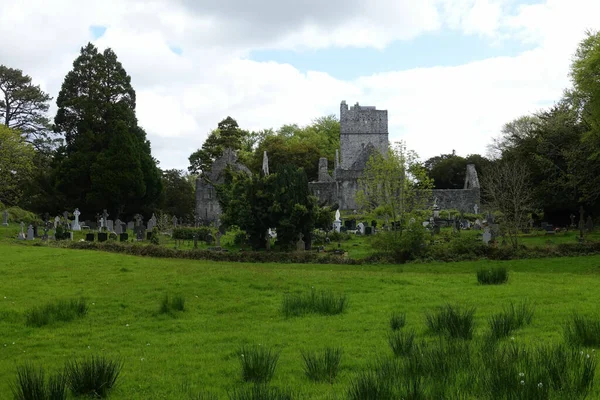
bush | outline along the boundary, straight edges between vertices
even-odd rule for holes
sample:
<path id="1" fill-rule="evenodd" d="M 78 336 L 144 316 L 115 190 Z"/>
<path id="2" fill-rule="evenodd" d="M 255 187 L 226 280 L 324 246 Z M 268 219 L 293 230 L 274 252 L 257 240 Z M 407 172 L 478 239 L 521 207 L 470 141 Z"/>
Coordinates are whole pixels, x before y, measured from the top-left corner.
<path id="1" fill-rule="evenodd" d="M 395 331 L 388 335 L 388 341 L 393 352 L 397 356 L 406 356 L 412 353 L 415 346 L 414 342 L 415 338 L 415 333 L 414 329 L 409 331 Z"/>
<path id="2" fill-rule="evenodd" d="M 600 320 L 596 318 L 587 317 L 574 313 L 565 325 L 564 332 L 565 341 L 575 346 L 592 347 L 596 347 L 600 346 Z"/>
<path id="3" fill-rule="evenodd" d="M 242 378 L 244 382 L 267 383 L 272 379 L 280 354 L 272 350 L 272 349 L 258 345 L 260 346 L 245 346 L 240 349 L 239 354 L 241 366 Z"/>
<path id="4" fill-rule="evenodd" d="M 207 227 L 191 228 L 185 227 L 177 228 L 173 229 L 172 238 L 176 240 L 187 240 L 189 241 L 194 240 L 194 235 L 196 235 L 198 241 L 205 241 L 208 235 L 212 231 Z"/>
<path id="5" fill-rule="evenodd" d="M 15 224 L 13 223 L 17 223 L 23 222 L 27 225 L 32 224 L 36 224 L 40 225 L 44 222 L 37 215 L 31 212 L 24 210 L 19 207 L 10 207 L 5 210 L 8 211 L 9 217 L 9 222 Z"/>
<path id="6" fill-rule="evenodd" d="M 317 292 L 313 287 L 310 292 L 297 294 L 285 294 L 283 299 L 282 308 L 284 315 L 287 317 L 305 315 L 303 314 L 313 313 L 325 315 L 334 315 L 342 313 L 347 306 L 348 302 L 345 295 L 337 295 L 330 291 L 323 291 Z"/>
<path id="7" fill-rule="evenodd" d="M 508 270 L 504 267 L 493 267 L 491 268 L 482 268 L 477 271 L 477 279 L 480 284 L 485 285 L 494 285 L 503 284 L 508 281 Z"/>
<path id="8" fill-rule="evenodd" d="M 15 383 L 12 387 L 13 396 L 15 400 L 66 400 L 67 396 L 66 391 L 66 383 L 64 373 L 58 373 L 50 376 L 47 383 L 45 379 L 45 373 L 42 367 L 38 369 L 34 368 L 32 364 L 27 364 L 17 367 L 17 378 Z"/>
<path id="9" fill-rule="evenodd" d="M 185 307 L 185 300 L 184 296 L 180 295 L 176 295 L 171 298 L 166 293 L 160 304 L 159 313 L 164 314 L 171 314 L 175 311 L 184 311 Z"/>
<path id="10" fill-rule="evenodd" d="M 87 314 L 88 309 L 87 308 L 86 301 L 82 298 L 75 300 L 62 300 L 39 307 L 34 307 L 26 312 L 26 326 L 32 326 L 39 327 L 60 321 L 66 322 L 82 317 Z"/>
<path id="11" fill-rule="evenodd" d="M 78 360 L 71 361 L 66 364 L 66 369 L 67 385 L 75 396 L 106 397 L 115 386 L 123 365 L 120 360 L 112 360 L 103 356 L 93 356 L 77 361 Z"/>
<path id="12" fill-rule="evenodd" d="M 406 318 L 406 314 L 404 313 L 398 313 L 394 312 L 391 317 L 390 320 L 390 326 L 393 331 L 399 330 L 405 326 Z"/>
<path id="13" fill-rule="evenodd" d="M 306 376 L 311 380 L 319 382 L 320 381 L 326 381 L 332 384 L 338 374 L 339 366 L 341 361 L 342 351 L 338 348 L 329 348 L 329 347 L 324 350 L 322 354 L 306 352 L 301 352 L 304 363 L 304 371 Z"/>
<path id="14" fill-rule="evenodd" d="M 267 384 L 255 384 L 249 387 L 235 388 L 229 395 L 229 400 L 292 400 L 293 398 L 291 392 L 266 385 Z"/>
<path id="15" fill-rule="evenodd" d="M 430 331 L 439 334 L 444 334 L 453 338 L 470 339 L 473 337 L 474 327 L 474 320 L 475 308 L 467 308 L 463 310 L 458 306 L 453 306 L 448 304 L 447 306 L 441 307 L 436 314 L 426 314 L 426 322 Z"/>
<path id="16" fill-rule="evenodd" d="M 371 244 L 374 249 L 391 256 L 395 262 L 404 262 L 416 259 L 425 254 L 426 250 L 427 231 L 420 225 L 415 223 L 402 231 L 396 231 L 380 232 L 372 238 Z"/>

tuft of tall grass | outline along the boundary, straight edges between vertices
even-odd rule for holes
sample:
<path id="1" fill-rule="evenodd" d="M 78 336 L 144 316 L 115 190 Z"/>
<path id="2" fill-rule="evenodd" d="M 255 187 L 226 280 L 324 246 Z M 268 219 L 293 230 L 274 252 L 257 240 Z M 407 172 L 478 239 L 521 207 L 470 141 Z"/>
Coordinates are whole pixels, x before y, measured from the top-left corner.
<path id="1" fill-rule="evenodd" d="M 359 372 L 352 380 L 347 395 L 348 400 L 389 400 L 396 399 L 392 382 L 387 379 L 383 379 L 373 371 L 369 370 Z"/>
<path id="2" fill-rule="evenodd" d="M 160 302 L 159 313 L 164 314 L 171 314 L 175 311 L 184 311 L 185 307 L 185 297 L 181 295 L 175 295 L 171 298 L 167 293 Z"/>
<path id="3" fill-rule="evenodd" d="M 391 317 L 390 320 L 390 326 L 393 331 L 396 331 L 401 329 L 405 326 L 406 320 L 406 314 L 404 313 L 400 313 L 394 312 Z"/>
<path id="4" fill-rule="evenodd" d="M 17 377 L 16 381 L 12 386 L 13 396 L 15 400 L 66 400 L 67 396 L 66 389 L 66 383 L 64 374 L 60 372 L 49 377 L 48 382 L 45 379 L 45 373 L 42 367 L 36 368 L 31 364 L 27 364 L 17 367 Z"/>
<path id="5" fill-rule="evenodd" d="M 397 356 L 406 356 L 410 354 L 414 349 L 415 345 L 414 343 L 415 339 L 415 333 L 414 329 L 409 331 L 394 331 L 388 335 L 388 342 L 393 352 Z"/>
<path id="6" fill-rule="evenodd" d="M 476 272 L 478 283 L 484 285 L 497 285 L 506 283 L 508 280 L 508 270 L 504 267 L 493 267 L 489 268 L 481 268 Z"/>
<path id="7" fill-rule="evenodd" d="M 252 384 L 254 385 L 236 388 L 231 392 L 229 394 L 229 399 L 232 400 L 293 400 L 292 392 L 285 389 L 281 389 L 269 386 L 265 384 Z"/>
<path id="8" fill-rule="evenodd" d="M 338 373 L 342 355 L 342 350 L 339 348 L 333 348 L 327 347 L 321 354 L 314 352 L 308 352 L 302 351 L 301 353 L 304 363 L 304 371 L 306 376 L 311 380 L 319 382 L 322 381 L 333 383 Z"/>
<path id="9" fill-rule="evenodd" d="M 564 329 L 564 337 L 566 342 L 575 346 L 592 347 L 596 347 L 600 346 L 600 320 L 596 318 L 583 316 L 575 312 L 565 324 Z"/>
<path id="10" fill-rule="evenodd" d="M 78 360 L 72 360 L 66 363 L 65 369 L 67 384 L 74 395 L 79 396 L 106 397 L 115 385 L 122 369 L 124 363 L 119 359 L 113 360 L 103 356 L 93 356 Z"/>
<path id="11" fill-rule="evenodd" d="M 503 312 L 492 315 L 489 319 L 491 338 L 498 339 L 509 336 L 513 331 L 531 323 L 534 313 L 534 307 L 526 300 L 516 305 L 511 302 L 510 305 L 504 308 Z"/>
<path id="12" fill-rule="evenodd" d="M 41 327 L 58 321 L 65 322 L 85 316 L 88 310 L 85 299 L 81 298 L 80 299 L 60 300 L 29 309 L 25 314 L 26 318 L 26 325 L 29 326 Z"/>
<path id="13" fill-rule="evenodd" d="M 341 314 L 347 306 L 348 302 L 346 296 L 342 294 L 338 295 L 330 291 L 317 291 L 313 288 L 308 292 L 297 294 L 285 294 L 283 299 L 282 306 L 283 313 L 287 317 L 298 316 L 311 313 L 326 315 L 332 315 Z"/>
<path id="14" fill-rule="evenodd" d="M 475 308 L 472 307 L 463 309 L 459 306 L 455 306 L 448 304 L 440 308 L 437 312 L 432 314 L 428 313 L 426 315 L 426 323 L 430 331 L 439 334 L 444 334 L 453 338 L 470 339 L 473 337 L 474 329 L 474 320 Z"/>
<path id="15" fill-rule="evenodd" d="M 243 381 L 247 382 L 262 383 L 266 383 L 272 380 L 279 357 L 279 353 L 265 346 L 259 346 L 243 346 L 239 352 L 242 376 Z"/>
<path id="16" fill-rule="evenodd" d="M 204 391 L 190 396 L 190 400 L 219 400 L 219 396 L 211 392 Z"/>

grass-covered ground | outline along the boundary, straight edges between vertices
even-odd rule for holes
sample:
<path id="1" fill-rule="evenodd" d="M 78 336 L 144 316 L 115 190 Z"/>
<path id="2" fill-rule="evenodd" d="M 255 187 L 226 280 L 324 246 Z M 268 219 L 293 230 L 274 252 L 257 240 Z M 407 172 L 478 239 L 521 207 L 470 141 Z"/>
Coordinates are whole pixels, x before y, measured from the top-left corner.
<path id="1" fill-rule="evenodd" d="M 132 257 L 117 254 L 20 245 L 6 241 L 0 242 L 0 398 L 10 398 L 10 385 L 14 380 L 16 367 L 30 360 L 50 372 L 61 368 L 67 360 L 93 354 L 121 357 L 125 363 L 113 399 L 186 399 L 188 391 L 210 390 L 225 399 L 228 391 L 243 384 L 237 352 L 241 346 L 254 344 L 273 348 L 281 352 L 272 385 L 299 389 L 306 398 L 344 398 L 351 380 L 381 355 L 391 355 L 388 339 L 390 315 L 394 312 L 406 312 L 406 329 L 415 329 L 419 338 L 433 338 L 426 331 L 425 314 L 446 303 L 476 306 L 476 339 L 488 332 L 487 318 L 511 302 L 527 298 L 536 305 L 532 324 L 512 333 L 517 343 L 540 344 L 562 342 L 562 324 L 574 310 L 586 315 L 597 315 L 600 280 L 600 256 L 495 262 L 470 262 L 439 264 L 408 264 L 400 266 L 294 265 L 225 263 Z M 346 295 L 349 305 L 343 314 L 330 316 L 310 315 L 288 318 L 281 313 L 284 293 L 306 291 L 313 287 Z M 327 346 L 340 347 L 343 351 L 340 374 L 334 384 L 313 383 L 304 376 L 300 350 L 319 350 Z M 85 297 L 89 312 L 83 317 L 38 327 L 26 325 L 25 312 L 60 299 Z M 509 283 L 497 286 L 477 285 L 475 272 L 479 267 L 504 266 L 510 270 Z M 168 314 L 158 313 L 166 293 L 185 297 L 185 311 Z M 591 398 L 600 398 L 597 383 Z"/>

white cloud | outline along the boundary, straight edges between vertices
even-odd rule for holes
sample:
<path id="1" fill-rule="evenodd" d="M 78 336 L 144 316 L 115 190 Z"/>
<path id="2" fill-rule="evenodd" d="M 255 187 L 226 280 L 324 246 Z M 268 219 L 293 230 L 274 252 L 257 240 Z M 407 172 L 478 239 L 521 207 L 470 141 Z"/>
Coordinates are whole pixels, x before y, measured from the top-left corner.
<path id="1" fill-rule="evenodd" d="M 101 48 L 112 47 L 130 75 L 138 96 L 138 119 L 149 135 L 154 153 L 163 168 L 186 168 L 188 155 L 201 145 L 207 134 L 224 117 L 231 115 L 246 129 L 276 128 L 285 123 L 305 124 L 322 115 L 338 112 L 341 99 L 389 110 L 391 140 L 403 139 L 424 158 L 455 149 L 460 154 L 483 153 L 487 144 L 505 122 L 548 105 L 560 98 L 563 88 L 567 87 L 570 59 L 586 28 L 599 28 L 600 3 L 595 0 L 548 0 L 544 3 L 519 6 L 516 0 L 471 0 L 383 1 L 345 0 L 290 2 L 278 0 L 166 1 L 85 1 L 0 0 L 0 58 L 6 65 L 23 69 L 55 97 L 81 46 L 93 39 L 89 30 L 90 25 L 107 26 L 107 32 L 95 43 Z M 424 68 L 367 76 L 351 81 L 342 81 L 320 71 L 301 72 L 291 65 L 245 60 L 251 50 L 263 48 L 323 48 L 335 46 L 382 47 L 396 40 L 407 40 L 445 27 L 469 34 L 486 36 L 491 42 L 511 37 L 533 46 L 532 50 L 511 58 L 494 58 L 453 67 Z M 171 52 L 170 45 L 183 49 L 181 56 Z"/>

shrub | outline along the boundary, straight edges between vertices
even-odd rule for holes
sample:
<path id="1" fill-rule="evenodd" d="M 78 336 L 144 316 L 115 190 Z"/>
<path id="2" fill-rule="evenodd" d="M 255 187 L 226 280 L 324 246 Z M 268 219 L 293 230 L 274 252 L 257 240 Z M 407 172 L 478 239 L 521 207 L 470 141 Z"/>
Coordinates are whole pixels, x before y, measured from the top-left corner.
<path id="1" fill-rule="evenodd" d="M 87 312 L 87 308 L 86 301 L 82 298 L 75 300 L 61 300 L 38 307 L 34 307 L 26 312 L 26 325 L 39 327 L 53 323 L 58 321 L 67 322 L 79 317 L 83 317 Z"/>
<path id="2" fill-rule="evenodd" d="M 64 373 L 58 373 L 50 376 L 47 383 L 45 379 L 45 373 L 42 367 L 38 369 L 34 368 L 32 364 L 27 364 L 17 367 L 17 378 L 15 383 L 12 387 L 13 396 L 15 400 L 66 400 L 66 383 Z"/>
<path id="3" fill-rule="evenodd" d="M 436 314 L 426 314 L 426 322 L 429 329 L 431 331 L 438 334 L 445 334 L 453 338 L 471 339 L 473 337 L 474 327 L 474 318 L 475 308 L 467 308 L 463 310 L 458 306 L 453 306 L 448 304 L 440 308 Z"/>
<path id="4" fill-rule="evenodd" d="M 566 323 L 564 329 L 564 333 L 565 341 L 575 346 L 592 347 L 600 346 L 600 320 L 596 318 L 582 316 L 575 312 Z"/>
<path id="5" fill-rule="evenodd" d="M 494 285 L 503 284 L 508 281 L 508 270 L 504 267 L 493 267 L 491 268 L 482 268 L 477 271 L 477 279 L 480 284 L 485 285 Z"/>
<path id="6" fill-rule="evenodd" d="M 406 314 L 404 313 L 398 313 L 394 312 L 391 317 L 390 320 L 390 326 L 393 331 L 399 330 L 405 326 L 406 318 Z"/>
<path id="7" fill-rule="evenodd" d="M 264 383 L 268 382 L 272 379 L 279 358 L 279 354 L 270 348 L 265 347 L 258 345 L 260 346 L 245 346 L 240 349 L 239 354 L 241 366 L 242 378 L 245 382 Z"/>
<path id="8" fill-rule="evenodd" d="M 338 374 L 339 366 L 341 361 L 342 351 L 338 348 L 329 348 L 329 347 L 324 350 L 322 354 L 306 352 L 301 352 L 304 363 L 304 370 L 305 374 L 310 380 L 317 381 L 326 381 L 332 384 Z"/>
<path id="9" fill-rule="evenodd" d="M 159 313 L 164 314 L 171 314 L 175 311 L 184 311 L 185 307 L 185 300 L 184 296 L 180 295 L 176 295 L 171 298 L 166 294 L 162 299 L 160 304 Z"/>
<path id="10" fill-rule="evenodd" d="M 292 393 L 288 391 L 266 385 L 267 384 L 255 384 L 249 387 L 235 388 L 229 395 L 229 400 L 292 400 L 293 398 Z"/>
<path id="11" fill-rule="evenodd" d="M 380 232 L 372 238 L 371 244 L 374 249 L 391 256 L 395 262 L 404 262 L 416 259 L 426 253 L 426 246 L 427 232 L 421 225 L 414 223 L 402 231 L 396 231 Z"/>
<path id="12" fill-rule="evenodd" d="M 414 348 L 414 344 L 415 334 L 414 329 L 409 331 L 394 331 L 388 335 L 388 341 L 393 352 L 397 356 L 404 356 L 408 355 L 412 352 Z"/>
<path id="13" fill-rule="evenodd" d="M 106 397 L 114 387 L 121 371 L 123 365 L 120 360 L 112 360 L 103 356 L 90 356 L 92 357 L 67 362 L 65 371 L 68 386 L 74 395 L 79 396 Z"/>
<path id="14" fill-rule="evenodd" d="M 303 315 L 309 313 L 313 313 L 325 315 L 334 315 L 342 313 L 347 306 L 347 299 L 345 295 L 337 295 L 330 291 L 323 291 L 317 292 L 313 287 L 310 292 L 297 294 L 285 294 L 283 300 L 282 306 L 283 312 L 286 317 L 297 316 Z"/>
<path id="15" fill-rule="evenodd" d="M 172 238 L 176 240 L 187 240 L 189 241 L 194 240 L 194 236 L 196 235 L 198 241 L 205 241 L 208 235 L 212 231 L 207 227 L 191 228 L 185 227 L 177 228 L 173 229 Z"/>

